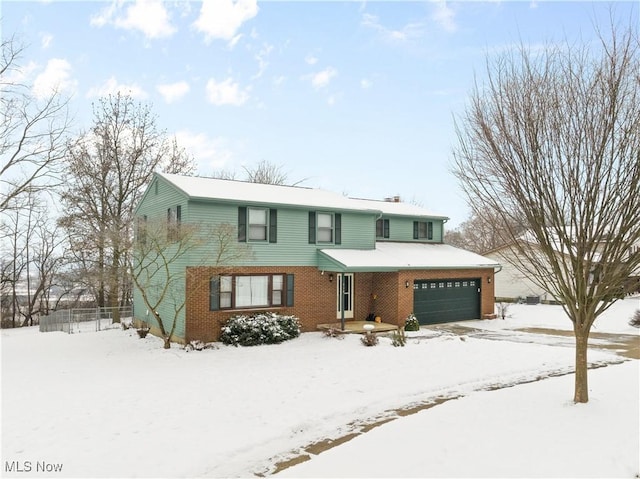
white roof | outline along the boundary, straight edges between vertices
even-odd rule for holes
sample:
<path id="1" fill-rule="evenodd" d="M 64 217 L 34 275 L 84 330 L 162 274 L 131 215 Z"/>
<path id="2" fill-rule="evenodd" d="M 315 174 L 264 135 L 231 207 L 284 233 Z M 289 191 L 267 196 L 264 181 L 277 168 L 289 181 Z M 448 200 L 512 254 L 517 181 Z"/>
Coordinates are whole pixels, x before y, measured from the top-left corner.
<path id="1" fill-rule="evenodd" d="M 232 180 L 228 180 L 161 173 L 155 173 L 174 185 L 191 198 L 224 200 L 258 204 L 284 204 L 303 207 L 321 208 L 347 210 L 370 211 L 389 215 L 408 216 L 422 216 L 442 218 L 447 216 L 437 215 L 421 207 L 411 204 L 400 202 L 351 198 L 331 191 L 314 188 L 295 186 L 274 185 Z"/>
<path id="2" fill-rule="evenodd" d="M 339 263 L 342 269 L 353 271 L 375 269 L 391 271 L 405 269 L 458 269 L 481 268 L 494 268 L 501 265 L 494 260 L 447 244 L 433 243 L 412 243 L 378 242 L 375 249 L 369 250 L 347 249 L 324 249 L 320 252 L 333 261 Z"/>

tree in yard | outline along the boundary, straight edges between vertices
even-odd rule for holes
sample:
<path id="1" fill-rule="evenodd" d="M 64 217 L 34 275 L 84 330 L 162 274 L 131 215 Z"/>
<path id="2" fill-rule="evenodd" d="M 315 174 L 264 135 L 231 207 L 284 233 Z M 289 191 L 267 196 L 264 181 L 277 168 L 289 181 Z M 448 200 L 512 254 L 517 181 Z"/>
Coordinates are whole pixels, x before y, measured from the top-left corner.
<path id="1" fill-rule="evenodd" d="M 64 211 L 60 221 L 68 233 L 74 257 L 95 296 L 97 305 L 117 307 L 130 299 L 130 284 L 128 267 L 133 235 L 133 210 L 156 169 L 171 173 L 191 174 L 195 168 L 193 159 L 162 131 L 158 128 L 150 107 L 136 102 L 130 96 L 118 94 L 101 99 L 94 107 L 94 124 L 90 132 L 81 135 L 68 145 L 67 162 L 68 188 L 61 194 Z M 114 314 L 114 322 L 120 318 Z"/>
<path id="2" fill-rule="evenodd" d="M 150 220 L 138 218 L 136 237 L 130 267 L 132 280 L 164 341 L 164 348 L 168 350 L 179 319 L 190 299 L 208 285 L 208 281 L 188 280 L 189 275 L 193 275 L 197 267 L 202 266 L 224 268 L 229 267 L 241 260 L 249 257 L 251 253 L 247 245 L 237 241 L 237 231 L 235 227 L 225 223 L 210 227 L 186 223 L 169 224 L 166 219 Z M 189 263 L 192 257 L 200 257 L 197 264 Z"/>
<path id="3" fill-rule="evenodd" d="M 282 165 L 277 165 L 263 160 L 254 166 L 243 166 L 245 177 L 245 181 L 256 183 L 295 186 L 307 180 L 305 179 L 294 182 L 290 181 L 287 173 L 282 170 Z M 229 180 L 235 180 L 237 175 L 235 171 L 225 170 L 220 170 L 211 175 L 214 178 Z"/>
<path id="4" fill-rule="evenodd" d="M 587 369 L 587 342 L 594 320 L 612 305 L 630 273 L 640 265 L 640 252 L 631 247 L 640 240 L 640 53 L 637 22 L 633 20 L 625 28 L 612 24 L 610 36 L 599 32 L 597 45 L 548 45 L 539 55 L 524 47 L 487 61 L 487 82 L 474 88 L 466 111 L 457 121 L 458 144 L 454 151 L 454 171 L 478 216 L 487 214 L 501 217 L 510 241 L 514 266 L 561 302 L 572 323 L 576 342 L 574 403 L 588 402 Z M 527 235 L 512 226 L 526 225 Z"/>
<path id="5" fill-rule="evenodd" d="M 65 135 L 69 127 L 67 100 L 57 91 L 34 93 L 32 88 L 25 80 L 23 70 L 19 62 L 24 49 L 16 44 L 15 38 L 2 39 L 0 49 L 0 212 L 6 210 L 14 199 L 29 188 L 33 191 L 49 187 L 56 173 L 56 168 L 64 155 Z"/>
<path id="6" fill-rule="evenodd" d="M 471 217 L 460 225 L 457 229 L 445 232 L 445 242 L 454 246 L 466 249 L 480 254 L 484 254 L 503 245 L 509 241 L 510 236 L 509 231 L 524 231 L 523 225 L 515 222 L 507 226 L 501 223 L 505 220 L 499 215 L 493 214 L 491 211 L 483 210 L 481 215 L 477 213 L 472 213 Z M 474 201 L 481 201 L 479 198 Z"/>

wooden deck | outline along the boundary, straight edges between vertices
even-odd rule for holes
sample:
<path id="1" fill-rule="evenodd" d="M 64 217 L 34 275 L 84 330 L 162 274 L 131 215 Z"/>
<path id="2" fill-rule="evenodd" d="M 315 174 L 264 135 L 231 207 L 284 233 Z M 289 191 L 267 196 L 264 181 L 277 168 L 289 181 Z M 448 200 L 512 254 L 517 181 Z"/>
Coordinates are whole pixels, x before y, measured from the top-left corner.
<path id="1" fill-rule="evenodd" d="M 386 323 L 379 323 L 372 321 L 345 321 L 345 326 L 344 333 L 365 333 L 366 331 L 363 325 L 371 325 L 375 327 L 371 331 L 374 333 L 394 331 L 398 329 L 397 325 Z M 336 322 L 334 323 L 328 323 L 320 324 L 316 327 L 321 330 L 326 330 L 333 329 L 341 331 L 341 322 Z"/>

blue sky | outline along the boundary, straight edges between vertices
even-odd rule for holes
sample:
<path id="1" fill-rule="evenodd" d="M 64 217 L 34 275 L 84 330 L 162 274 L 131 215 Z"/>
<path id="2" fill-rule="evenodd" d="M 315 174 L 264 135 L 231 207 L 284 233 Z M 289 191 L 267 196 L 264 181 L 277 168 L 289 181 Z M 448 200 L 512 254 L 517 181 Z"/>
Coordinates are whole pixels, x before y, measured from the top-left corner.
<path id="1" fill-rule="evenodd" d="M 355 197 L 380 198 L 396 195 L 451 218 L 450 226 L 456 226 L 468 217 L 466 202 L 450 169 L 456 139 L 452 119 L 463 110 L 475 77 L 482 79 L 486 55 L 521 43 L 537 47 L 549 42 L 593 38 L 593 22 L 608 22 L 610 4 L 602 2 L 493 1 L 489 2 L 338 2 L 219 0 L 200 2 L 155 0 L 102 2 L 1 1 L 2 38 L 15 34 L 27 47 L 23 57 L 24 74 L 32 80 L 36 95 L 56 86 L 71 96 L 76 132 L 92 126 L 91 104 L 101 96 L 122 91 L 151 104 L 159 124 L 197 159 L 200 174 L 209 174 L 218 169 L 234 170 L 242 177 L 242 165 L 251 166 L 262 160 L 282 166 L 291 181 L 306 178 L 302 185 L 329 189 Z M 638 9 L 634 2 L 615 2 L 614 11 L 623 18 Z"/>

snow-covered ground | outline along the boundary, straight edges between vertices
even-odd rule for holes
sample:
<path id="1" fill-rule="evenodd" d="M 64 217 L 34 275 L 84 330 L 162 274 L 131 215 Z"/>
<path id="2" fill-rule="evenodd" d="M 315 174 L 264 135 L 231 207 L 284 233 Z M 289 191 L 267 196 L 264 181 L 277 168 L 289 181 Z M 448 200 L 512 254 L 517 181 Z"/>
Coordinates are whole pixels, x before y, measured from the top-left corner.
<path id="1" fill-rule="evenodd" d="M 393 347 L 386 337 L 375 347 L 364 347 L 355 334 L 340 340 L 312 332 L 280 345 L 240 348 L 221 346 L 211 350 L 187 352 L 177 346 L 164 351 L 158 338 L 139 339 L 134 331 L 112 330 L 71 334 L 38 332 L 37 327 L 1 331 L 2 384 L 2 477 L 241 477 L 273 473 L 276 464 L 306 453 L 307 445 L 343 437 L 377 420 L 397 418 L 279 473 L 287 477 L 634 477 L 640 473 L 639 363 L 600 349 L 590 349 L 589 361 L 610 366 L 590 371 L 590 403 L 574 406 L 572 374 L 502 389 L 496 387 L 572 371 L 574 354 L 570 344 L 531 334 L 526 341 L 510 341 L 503 330 L 550 326 L 571 329 L 559 306 L 512 305 L 507 320 L 464 322 L 464 326 L 501 332 L 503 341 L 472 335 L 456 335 L 424 328 L 410 337 L 405 348 Z M 639 335 L 627 323 L 640 302 L 636 296 L 617 303 L 598 320 L 595 331 Z M 397 410 L 455 396 L 462 397 L 398 419 Z"/>

